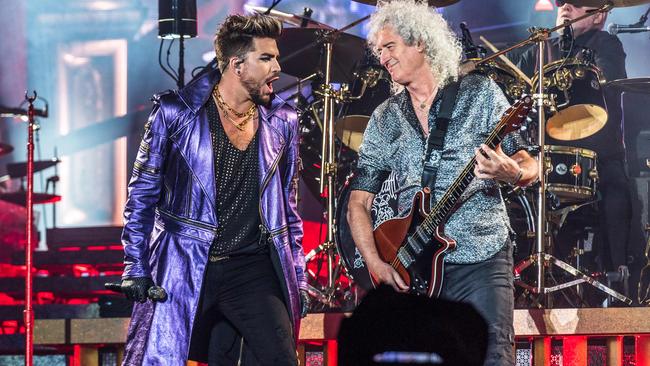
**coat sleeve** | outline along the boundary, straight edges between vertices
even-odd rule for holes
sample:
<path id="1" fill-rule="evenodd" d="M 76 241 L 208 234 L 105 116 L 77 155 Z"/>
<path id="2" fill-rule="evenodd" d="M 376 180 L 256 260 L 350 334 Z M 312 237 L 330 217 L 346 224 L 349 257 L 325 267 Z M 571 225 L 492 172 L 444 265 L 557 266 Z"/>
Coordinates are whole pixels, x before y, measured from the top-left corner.
<path id="1" fill-rule="evenodd" d="M 122 235 L 122 244 L 125 252 L 123 278 L 130 277 L 151 277 L 149 265 L 149 239 L 153 228 L 155 209 L 160 199 L 163 182 L 163 170 L 167 153 L 167 146 L 168 136 L 164 114 L 159 102 L 156 101 L 144 129 L 144 134 L 139 147 L 128 188 L 128 197 L 124 212 L 124 227 Z"/>
<path id="2" fill-rule="evenodd" d="M 296 118 L 290 118 L 289 129 L 288 147 L 286 152 L 287 156 L 287 166 L 283 181 L 283 189 L 285 197 L 287 217 L 293 262 L 299 288 L 303 289 L 307 289 L 307 279 L 305 273 L 305 256 L 302 245 L 303 233 L 303 224 L 298 212 L 297 202 L 297 198 L 299 179 L 299 170 L 301 165 L 301 161 L 299 157 L 299 142 L 298 123 Z"/>

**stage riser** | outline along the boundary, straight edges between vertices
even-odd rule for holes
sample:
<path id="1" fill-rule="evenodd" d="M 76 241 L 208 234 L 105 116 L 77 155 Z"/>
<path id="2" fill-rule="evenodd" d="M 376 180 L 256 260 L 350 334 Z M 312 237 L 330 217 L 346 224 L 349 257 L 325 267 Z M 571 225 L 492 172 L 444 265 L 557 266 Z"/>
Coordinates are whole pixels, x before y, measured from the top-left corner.
<path id="1" fill-rule="evenodd" d="M 650 365 L 650 312 L 650 308 L 596 308 L 590 309 L 516 310 L 514 322 L 517 345 L 521 352 L 532 354 L 532 366 L 552 366 L 557 365 L 556 361 L 561 358 L 564 365 L 581 366 L 588 366 L 589 346 L 599 345 L 602 357 L 607 357 L 607 366 L 625 366 L 624 360 L 634 360 L 636 366 Z M 121 347 L 126 335 L 129 318 L 100 318 L 96 319 L 45 319 L 35 320 L 35 343 L 38 349 L 68 348 L 73 350 L 76 355 L 83 358 L 85 366 L 99 365 L 99 350 L 107 345 Z M 324 365 L 336 366 L 336 336 L 341 319 L 350 314 L 336 313 L 310 314 L 301 323 L 299 353 L 304 357 L 306 344 L 322 344 Z M 13 339 L 12 344 L 21 344 L 18 339 Z M 20 353 L 20 349 L 14 349 L 14 353 Z M 12 350 L 5 349 L 1 351 L 7 353 Z M 4 343 L 1 336 L 0 343 Z"/>

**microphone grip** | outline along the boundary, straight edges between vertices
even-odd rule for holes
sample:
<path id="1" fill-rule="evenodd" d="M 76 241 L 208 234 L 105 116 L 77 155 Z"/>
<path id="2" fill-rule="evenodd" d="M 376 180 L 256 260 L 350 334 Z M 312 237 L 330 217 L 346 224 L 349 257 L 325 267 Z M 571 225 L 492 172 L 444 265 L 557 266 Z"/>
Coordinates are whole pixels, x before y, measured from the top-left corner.
<path id="1" fill-rule="evenodd" d="M 167 298 L 167 294 L 164 288 L 157 286 L 153 286 L 148 289 L 147 293 L 147 297 L 152 301 L 157 302 L 164 302 Z M 104 287 L 108 290 L 118 293 L 123 293 L 121 283 L 105 283 Z"/>
<path id="2" fill-rule="evenodd" d="M 148 294 L 147 294 L 149 299 L 155 302 L 164 302 L 167 298 L 167 294 L 164 288 L 163 288 L 159 286 L 153 286 L 148 289 Z"/>

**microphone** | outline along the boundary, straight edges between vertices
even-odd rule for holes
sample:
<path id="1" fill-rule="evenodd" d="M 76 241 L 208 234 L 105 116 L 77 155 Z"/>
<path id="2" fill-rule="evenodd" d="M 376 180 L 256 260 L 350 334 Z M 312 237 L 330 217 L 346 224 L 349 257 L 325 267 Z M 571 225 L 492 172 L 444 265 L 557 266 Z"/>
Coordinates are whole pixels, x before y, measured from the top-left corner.
<path id="1" fill-rule="evenodd" d="M 561 37 L 560 44 L 561 53 L 563 58 L 569 57 L 574 40 L 572 26 L 570 25 L 566 25 L 563 30 Z"/>
<path id="2" fill-rule="evenodd" d="M 164 302 L 167 298 L 167 294 L 165 289 L 159 286 L 153 286 L 148 289 L 147 293 L 147 297 L 152 301 L 157 302 Z M 104 286 L 108 290 L 119 293 L 123 293 L 122 288 L 120 283 L 105 283 Z"/>
<path id="3" fill-rule="evenodd" d="M 621 25 L 613 23 L 610 23 L 607 29 L 609 34 L 615 35 L 621 33 L 637 33 L 646 32 L 650 31 L 650 26 L 644 26 L 636 24 L 628 25 Z"/>

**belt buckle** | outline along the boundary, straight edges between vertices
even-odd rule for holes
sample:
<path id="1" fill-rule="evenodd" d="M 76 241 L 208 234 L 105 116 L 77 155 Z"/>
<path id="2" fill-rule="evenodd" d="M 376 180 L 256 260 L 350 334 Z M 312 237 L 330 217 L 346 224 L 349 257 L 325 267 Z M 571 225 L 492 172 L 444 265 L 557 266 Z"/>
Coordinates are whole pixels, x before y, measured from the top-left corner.
<path id="1" fill-rule="evenodd" d="M 208 260 L 209 258 L 209 262 L 215 263 L 229 258 L 229 256 L 210 255 L 209 255 Z"/>

